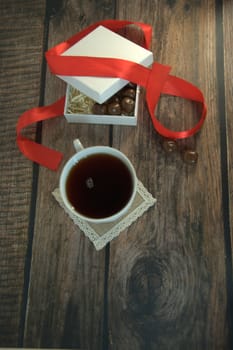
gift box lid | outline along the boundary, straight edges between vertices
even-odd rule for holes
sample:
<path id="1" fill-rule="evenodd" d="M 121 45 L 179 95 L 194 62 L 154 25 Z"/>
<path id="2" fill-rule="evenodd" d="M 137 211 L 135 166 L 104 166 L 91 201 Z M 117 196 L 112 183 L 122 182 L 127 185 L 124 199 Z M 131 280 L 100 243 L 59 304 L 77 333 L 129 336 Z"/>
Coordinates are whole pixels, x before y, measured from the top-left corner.
<path id="1" fill-rule="evenodd" d="M 153 53 L 150 51 L 121 36 L 102 26 L 98 26 L 98 27 L 75 44 L 63 53 L 63 55 L 78 56 L 103 57 L 123 59 L 135 62 L 147 67 L 153 63 Z M 58 76 L 72 86 L 99 103 L 103 103 L 109 98 L 126 85 L 129 81 L 119 78 L 97 77 L 90 77 L 62 76 Z"/>

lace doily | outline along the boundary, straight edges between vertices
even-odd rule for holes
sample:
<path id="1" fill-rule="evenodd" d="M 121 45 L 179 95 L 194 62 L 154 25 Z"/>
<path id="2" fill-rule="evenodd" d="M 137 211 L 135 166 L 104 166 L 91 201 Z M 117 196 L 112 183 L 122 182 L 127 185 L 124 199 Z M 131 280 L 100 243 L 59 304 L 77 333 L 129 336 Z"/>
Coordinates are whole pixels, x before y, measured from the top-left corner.
<path id="1" fill-rule="evenodd" d="M 138 179 L 137 184 L 137 192 L 133 203 L 128 212 L 124 216 L 117 220 L 110 223 L 98 224 L 94 224 L 83 220 L 75 216 L 65 207 L 61 197 L 59 189 L 55 189 L 52 193 L 54 197 L 60 205 L 70 217 L 73 221 L 84 233 L 92 242 L 97 250 L 101 249 L 108 243 L 113 239 L 117 237 L 122 231 L 128 227 L 142 215 L 146 211 L 152 206 L 156 203 L 156 199 L 149 193 L 142 183 Z"/>

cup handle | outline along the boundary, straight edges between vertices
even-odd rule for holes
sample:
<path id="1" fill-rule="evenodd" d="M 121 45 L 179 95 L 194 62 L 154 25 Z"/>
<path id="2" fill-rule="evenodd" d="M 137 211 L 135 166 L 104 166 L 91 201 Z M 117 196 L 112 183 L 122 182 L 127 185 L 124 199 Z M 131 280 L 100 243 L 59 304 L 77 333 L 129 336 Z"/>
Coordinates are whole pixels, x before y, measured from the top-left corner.
<path id="1" fill-rule="evenodd" d="M 78 152 L 80 151 L 85 148 L 83 146 L 79 139 L 75 139 L 73 142 L 73 145 L 77 153 Z"/>

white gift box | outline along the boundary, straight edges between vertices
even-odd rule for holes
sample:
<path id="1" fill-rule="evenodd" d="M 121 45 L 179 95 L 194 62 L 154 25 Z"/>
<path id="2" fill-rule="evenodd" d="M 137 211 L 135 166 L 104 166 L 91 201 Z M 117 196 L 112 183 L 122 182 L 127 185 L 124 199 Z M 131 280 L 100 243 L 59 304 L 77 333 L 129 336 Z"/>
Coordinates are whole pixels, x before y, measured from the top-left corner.
<path id="1" fill-rule="evenodd" d="M 75 76 L 58 76 L 68 83 L 67 88 L 64 114 L 68 122 L 77 123 L 111 124 L 122 125 L 136 125 L 140 95 L 140 87 L 136 89 L 135 107 L 132 115 L 101 115 L 93 114 L 90 108 L 87 112 L 82 110 L 82 106 L 79 106 L 80 102 L 79 96 L 75 96 L 77 103 L 77 107 L 75 113 L 70 107 L 70 100 L 71 92 L 75 90 L 82 95 L 81 101 L 88 99 L 91 105 L 95 102 L 102 104 L 129 83 L 128 81 L 120 78 Z M 114 58 L 123 59 L 137 63 L 147 67 L 153 63 L 153 56 L 152 52 L 104 27 L 99 26 L 63 53 L 63 55 L 79 56 L 100 57 Z"/>
<path id="2" fill-rule="evenodd" d="M 153 53 L 150 51 L 121 36 L 102 26 L 99 26 L 63 53 L 63 55 L 78 56 L 100 57 L 124 59 L 138 63 L 146 67 L 150 66 L 153 62 Z M 62 79 L 74 87 L 100 104 L 104 102 L 126 85 L 127 85 L 128 81 L 120 78 L 92 77 L 83 76 L 85 77 L 69 76 L 58 76 Z"/>

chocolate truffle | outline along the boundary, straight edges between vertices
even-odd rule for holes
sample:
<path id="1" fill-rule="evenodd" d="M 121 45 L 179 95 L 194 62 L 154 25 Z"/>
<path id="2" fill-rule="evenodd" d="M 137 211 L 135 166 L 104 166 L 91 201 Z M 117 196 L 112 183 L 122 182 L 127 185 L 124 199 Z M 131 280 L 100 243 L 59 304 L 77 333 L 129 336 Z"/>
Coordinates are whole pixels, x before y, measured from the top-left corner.
<path id="1" fill-rule="evenodd" d="M 129 97 L 133 99 L 135 99 L 136 93 L 135 89 L 131 88 L 125 88 L 127 89 L 123 89 L 122 92 L 122 96 L 125 97 Z"/>
<path id="2" fill-rule="evenodd" d="M 107 108 L 106 104 L 100 104 L 96 103 L 94 104 L 92 109 L 94 114 L 99 115 L 105 115 L 107 112 Z"/>
<path id="3" fill-rule="evenodd" d="M 133 99 L 129 97 L 125 97 L 121 100 L 121 104 L 122 110 L 126 112 L 126 113 L 130 113 L 133 112 L 135 106 L 135 102 L 134 99 Z"/>
<path id="4" fill-rule="evenodd" d="M 162 145 L 164 150 L 168 153 L 172 153 L 176 151 L 177 149 L 177 144 L 175 140 L 168 139 L 164 139 Z"/>
<path id="5" fill-rule="evenodd" d="M 190 164 L 196 164 L 198 159 L 198 153 L 196 151 L 190 150 L 186 150 L 183 154 L 183 159 L 185 163 Z"/>
<path id="6" fill-rule="evenodd" d="M 121 113 L 121 106 L 119 102 L 110 102 L 112 103 L 108 104 L 107 109 L 109 114 L 112 115 L 120 115 Z"/>

